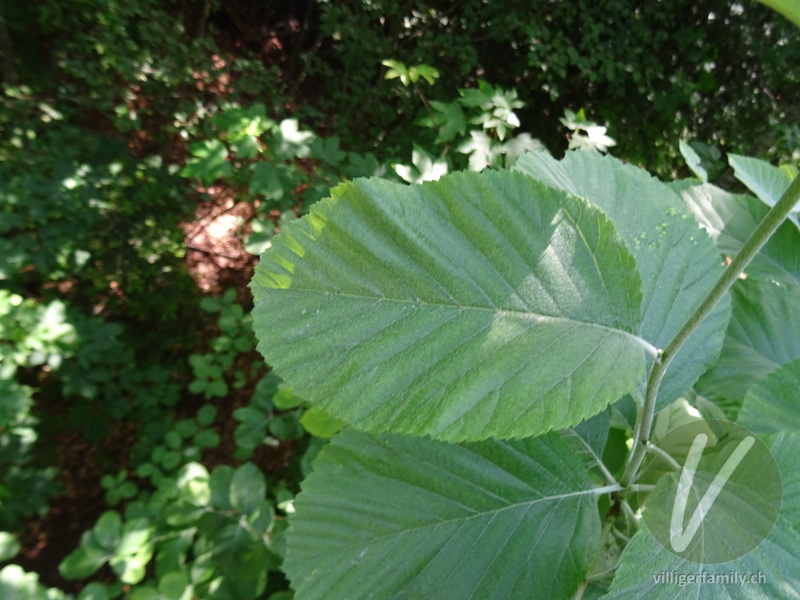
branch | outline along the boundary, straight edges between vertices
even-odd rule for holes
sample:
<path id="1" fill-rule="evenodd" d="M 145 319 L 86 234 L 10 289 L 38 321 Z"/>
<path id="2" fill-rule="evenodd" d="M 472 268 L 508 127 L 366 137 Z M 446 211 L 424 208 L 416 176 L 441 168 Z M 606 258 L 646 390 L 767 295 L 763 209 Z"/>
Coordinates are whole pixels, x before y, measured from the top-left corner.
<path id="1" fill-rule="evenodd" d="M 655 361 L 648 378 L 646 393 L 640 420 L 636 429 L 634 444 L 624 473 L 620 480 L 621 485 L 628 487 L 635 478 L 647 450 L 655 414 L 656 401 L 661 380 L 671 361 L 686 341 L 705 319 L 737 280 L 758 252 L 785 220 L 800 199 L 800 175 L 798 175 L 780 199 L 770 210 L 745 243 L 706 297 L 663 351 L 659 359 Z"/>

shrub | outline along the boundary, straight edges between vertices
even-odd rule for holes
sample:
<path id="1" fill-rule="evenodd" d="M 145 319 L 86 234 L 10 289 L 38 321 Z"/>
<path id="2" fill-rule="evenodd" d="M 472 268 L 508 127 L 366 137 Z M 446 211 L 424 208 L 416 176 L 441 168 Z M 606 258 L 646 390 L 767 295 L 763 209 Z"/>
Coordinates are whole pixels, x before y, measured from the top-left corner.
<path id="1" fill-rule="evenodd" d="M 299 597 L 551 597 L 668 598 L 675 592 L 654 579 L 659 572 L 686 572 L 688 556 L 710 573 L 764 573 L 756 593 L 776 597 L 799 591 L 790 556 L 800 542 L 797 502 L 787 495 L 780 517 L 780 474 L 791 482 L 799 422 L 792 406 L 800 373 L 798 222 L 782 222 L 800 196 L 800 179 L 759 161 L 730 157 L 739 178 L 762 198 L 735 195 L 692 179 L 664 185 L 641 170 L 595 153 L 570 153 L 560 162 L 540 152 L 523 156 L 511 172 L 458 173 L 409 187 L 369 178 L 338 186 L 304 218 L 287 226 L 263 255 L 252 282 L 255 330 L 266 359 L 307 401 L 352 425 L 321 451 L 290 516 L 285 569 Z M 754 458 L 740 469 L 751 475 L 771 473 L 763 487 L 739 482 L 723 507 L 686 549 L 670 549 L 641 514 L 656 516 L 666 494 L 675 494 L 681 462 L 660 466 L 669 430 L 692 421 L 720 452 L 727 452 L 719 419 L 735 419 L 764 440 L 763 456 L 776 459 Z M 695 558 L 707 547 L 734 548 L 752 534 L 742 512 L 762 514 L 761 537 L 745 551 L 716 561 Z M 696 468 L 713 478 L 720 466 L 710 461 Z M 686 589 L 709 599 L 717 592 L 701 585 Z M 659 468 L 672 474 L 655 480 Z"/>

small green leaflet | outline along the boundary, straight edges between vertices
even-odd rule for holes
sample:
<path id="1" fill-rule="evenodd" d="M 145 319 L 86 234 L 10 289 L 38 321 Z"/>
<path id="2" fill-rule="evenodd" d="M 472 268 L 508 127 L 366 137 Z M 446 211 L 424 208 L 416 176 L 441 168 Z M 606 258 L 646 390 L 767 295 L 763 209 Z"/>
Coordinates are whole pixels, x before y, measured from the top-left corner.
<path id="1" fill-rule="evenodd" d="M 640 281 L 634 260 L 605 214 L 584 200 L 549 188 L 520 173 L 456 173 L 436 182 L 407 186 L 379 180 L 360 180 L 334 188 L 331 198 L 314 205 L 309 215 L 286 226 L 263 256 L 251 284 L 255 300 L 254 317 L 260 352 L 297 394 L 362 430 L 430 435 L 451 441 L 522 437 L 575 425 L 631 390 L 644 374 L 644 353 L 654 349 L 635 334 L 640 328 Z"/>

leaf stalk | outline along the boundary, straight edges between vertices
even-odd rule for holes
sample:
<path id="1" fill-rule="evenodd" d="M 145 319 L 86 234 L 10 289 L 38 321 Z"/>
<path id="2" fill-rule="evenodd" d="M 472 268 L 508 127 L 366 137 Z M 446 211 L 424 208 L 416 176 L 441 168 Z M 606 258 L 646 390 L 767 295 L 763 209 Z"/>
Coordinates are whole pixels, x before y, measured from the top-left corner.
<path id="1" fill-rule="evenodd" d="M 683 345 L 740 277 L 751 261 L 791 212 L 794 207 L 800 200 L 800 174 L 792 182 L 780 199 L 770 210 L 753 232 L 702 302 L 662 352 L 660 359 L 655 361 L 648 377 L 646 393 L 642 409 L 637 420 L 634 441 L 625 470 L 619 481 L 622 486 L 627 488 L 635 479 L 647 451 L 655 415 L 656 402 L 661 381 L 672 360 Z"/>

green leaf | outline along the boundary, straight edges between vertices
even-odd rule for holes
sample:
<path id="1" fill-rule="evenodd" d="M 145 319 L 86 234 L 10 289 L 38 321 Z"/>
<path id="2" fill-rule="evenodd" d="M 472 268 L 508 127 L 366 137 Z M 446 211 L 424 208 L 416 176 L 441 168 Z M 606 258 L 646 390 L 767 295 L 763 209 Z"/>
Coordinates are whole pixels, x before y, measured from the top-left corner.
<path id="1" fill-rule="evenodd" d="M 657 348 L 664 349 L 716 282 L 723 270 L 716 250 L 713 244 L 686 212 L 682 201 L 671 189 L 641 169 L 625 164 L 614 158 L 586 152 L 569 152 L 562 161 L 557 161 L 548 154 L 540 153 L 522 156 L 514 167 L 554 187 L 586 198 L 601 208 L 613 222 L 635 258 L 642 281 L 642 326 L 636 333 Z M 718 356 L 730 315 L 730 302 L 724 299 L 676 355 L 661 383 L 657 407 L 663 408 L 686 392 Z M 640 382 L 638 393 L 643 396 L 645 384 L 644 377 Z"/>
<path id="2" fill-rule="evenodd" d="M 194 434 L 197 430 L 197 425 L 194 420 L 190 419 L 182 419 L 176 423 L 172 431 L 179 435 L 179 439 L 178 448 L 181 444 L 180 438 L 185 438 L 189 437 Z"/>
<path id="3" fill-rule="evenodd" d="M 234 473 L 234 469 L 227 465 L 221 465 L 212 472 L 210 478 L 210 504 L 218 509 L 226 511 L 232 509 L 229 497 L 229 490 Z"/>
<path id="4" fill-rule="evenodd" d="M 794 23 L 796 26 L 800 27 L 800 5 L 794 0 L 758 0 L 762 3 L 779 12 Z"/>
<path id="5" fill-rule="evenodd" d="M 467 125 L 460 105 L 456 102 L 446 103 L 432 100 L 429 105 L 436 111 L 435 122 L 439 126 L 436 142 L 438 144 L 446 143 L 463 134 L 466 130 Z"/>
<path id="6" fill-rule="evenodd" d="M 183 527 L 195 522 L 204 514 L 204 508 L 185 500 L 181 500 L 170 504 L 164 509 L 163 515 L 167 524 L 174 527 Z"/>
<path id="7" fill-rule="evenodd" d="M 439 71 L 435 68 L 426 64 L 422 64 L 411 67 L 410 72 L 413 81 L 416 81 L 420 77 L 426 80 L 429 85 L 433 86 L 440 75 Z M 416 79 L 413 78 L 416 74 Z"/>
<path id="8" fill-rule="evenodd" d="M 770 209 L 757 199 L 748 195 L 734 195 L 711 185 L 703 185 L 690 187 L 681 191 L 681 195 L 690 211 L 698 222 L 707 232 L 722 253 L 729 257 L 735 256 Z M 745 272 L 748 277 L 773 280 L 792 287 L 800 294 L 800 230 L 789 221 L 783 223 L 762 248 L 747 268 Z"/>
<path id="9" fill-rule="evenodd" d="M 204 429 L 195 436 L 193 441 L 196 446 L 202 448 L 214 448 L 218 446 L 220 442 L 220 436 L 216 431 L 209 429 Z"/>
<path id="10" fill-rule="evenodd" d="M 351 152 L 348 155 L 348 163 L 343 169 L 344 174 L 352 178 L 359 177 L 381 177 L 385 176 L 386 170 L 386 166 L 379 163 L 374 154 L 370 153 L 364 154 L 359 154 Z"/>
<path id="11" fill-rule="evenodd" d="M 600 529 L 595 495 L 580 461 L 556 434 L 506 442 L 491 441 L 458 445 L 395 435 L 374 436 L 345 430 L 321 451 L 294 505 L 296 511 L 291 517 L 284 568 L 300 598 L 307 600 L 335 598 L 434 598 L 438 600 L 478 598 L 571 598 L 593 562 Z"/>
<path id="12" fill-rule="evenodd" d="M 269 416 L 261 410 L 253 407 L 242 407 L 234 411 L 233 415 L 235 419 L 241 421 L 235 432 L 235 440 L 237 445 L 246 448 L 254 448 L 261 443 L 266 435 L 266 431 L 269 421 Z"/>
<path id="13" fill-rule="evenodd" d="M 255 136 L 248 135 L 242 137 L 231 143 L 231 149 L 236 158 L 243 159 L 252 159 L 259 155 L 262 149 L 259 139 Z"/>
<path id="14" fill-rule="evenodd" d="M 299 422 L 307 432 L 318 437 L 329 438 L 342 429 L 346 423 L 339 419 L 332 417 L 317 407 L 313 407 L 305 411 Z"/>
<path id="15" fill-rule="evenodd" d="M 253 548 L 247 552 L 242 554 L 236 565 L 236 569 L 231 578 L 237 592 L 236 597 L 241 598 L 261 598 L 266 587 L 269 568 L 269 551 L 262 545 Z"/>
<path id="16" fill-rule="evenodd" d="M 6 532 L 0 532 L 0 562 L 6 561 L 14 557 L 19 551 L 21 547 L 19 542 L 13 534 Z"/>
<path id="17" fill-rule="evenodd" d="M 402 84 L 406 87 L 411 83 L 409 71 L 405 64 L 392 59 L 386 59 L 381 61 L 381 64 L 389 69 L 384 77 L 387 80 L 396 78 L 400 78 Z"/>
<path id="18" fill-rule="evenodd" d="M 268 163 L 264 162 L 257 162 L 251 166 L 253 173 L 249 183 L 249 191 L 251 195 L 263 195 L 267 198 L 273 200 L 278 200 L 283 197 L 287 182 L 279 169 Z"/>
<path id="19" fill-rule="evenodd" d="M 746 279 L 737 281 L 732 288 L 733 312 L 719 359 L 697 383 L 697 391 L 712 399 L 726 398 L 741 403 L 751 385 L 765 377 L 779 366 L 800 357 L 800 313 L 797 309 L 797 292 L 769 282 Z"/>
<path id="20" fill-rule="evenodd" d="M 130 520 L 125 523 L 121 540 L 109 562 L 112 569 L 123 583 L 132 584 L 138 583 L 144 578 L 147 566 L 153 554 L 154 548 L 152 539 L 155 528 L 144 518 Z"/>
<path id="21" fill-rule="evenodd" d="M 95 573 L 108 559 L 109 555 L 106 551 L 92 543 L 83 543 L 83 541 L 81 546 L 66 556 L 59 566 L 59 572 L 66 580 L 74 580 L 86 578 Z"/>
<path id="22" fill-rule="evenodd" d="M 757 433 L 774 433 L 782 431 L 796 430 L 800 431 L 800 359 L 795 359 L 774 370 L 762 380 L 755 383 L 747 391 L 737 423 Z"/>
<path id="23" fill-rule="evenodd" d="M 211 425 L 214 421 L 216 417 L 217 411 L 216 407 L 211 404 L 205 404 L 198 410 L 197 415 L 197 421 L 200 426 L 207 427 Z"/>
<path id="24" fill-rule="evenodd" d="M 261 352 L 295 392 L 334 416 L 374 433 L 388 430 L 456 440 L 533 435 L 576 424 L 625 394 L 643 376 L 645 343 L 632 333 L 639 329 L 640 284 L 633 259 L 603 213 L 582 200 L 544 186 L 519 173 L 457 173 L 440 182 L 407 187 L 380 180 L 361 180 L 334 188 L 332 198 L 314 206 L 310 214 L 285 228 L 262 258 L 251 285 L 255 297 L 254 324 Z"/>
<path id="25" fill-rule="evenodd" d="M 698 564 L 681 559 L 660 545 L 643 524 L 623 553 L 620 564 L 608 595 L 603 596 L 603 600 L 706 600 L 732 599 L 741 600 L 769 600 L 800 597 L 800 572 L 797 568 L 796 552 L 800 545 L 800 535 L 780 516 L 770 535 L 759 547 L 737 560 L 720 564 Z M 713 584 L 697 581 L 680 585 L 677 576 L 706 577 L 713 576 L 728 577 Z M 758 577 L 757 581 L 752 583 L 748 580 L 744 585 L 732 579 L 731 573 Z M 674 578 L 669 581 L 659 582 L 658 577 Z"/>
<path id="26" fill-rule="evenodd" d="M 280 440 L 285 440 L 300 439 L 304 434 L 304 430 L 300 422 L 300 415 L 296 412 L 289 413 L 277 416 L 270 419 L 268 428 L 271 434 L 276 438 Z"/>
<path id="27" fill-rule="evenodd" d="M 318 159 L 331 166 L 336 167 L 347 157 L 346 153 L 340 149 L 338 136 L 333 136 L 330 138 L 316 138 L 311 145 L 311 157 Z"/>
<path id="28" fill-rule="evenodd" d="M 236 469 L 231 479 L 229 491 L 230 504 L 234 510 L 246 514 L 253 512 L 260 506 L 266 495 L 266 482 L 263 474 L 260 469 L 253 464 L 248 462 Z"/>
<path id="29" fill-rule="evenodd" d="M 223 397 L 227 396 L 228 392 L 228 387 L 226 382 L 221 379 L 219 379 L 212 381 L 208 382 L 206 388 L 206 398 L 215 397 Z"/>
<path id="30" fill-rule="evenodd" d="M 163 600 L 191 600 L 193 597 L 193 589 L 186 574 L 182 572 L 170 572 L 160 579 L 158 586 L 158 590 Z"/>
<path id="31" fill-rule="evenodd" d="M 122 583 L 134 585 L 142 581 L 146 574 L 147 566 L 153 554 L 153 546 L 149 544 L 139 549 L 139 551 L 133 554 L 116 554 L 109 560 L 109 564 L 114 572 Z"/>
<path id="32" fill-rule="evenodd" d="M 277 385 L 277 389 L 272 398 L 272 402 L 277 410 L 289 410 L 304 404 L 305 400 L 299 396 L 292 393 L 290 387 L 282 383 Z"/>
<path id="33" fill-rule="evenodd" d="M 687 165 L 696 176 L 704 183 L 709 181 L 708 173 L 702 164 L 702 159 L 689 143 L 683 140 L 679 140 L 679 149 Z"/>
<path id="34" fill-rule="evenodd" d="M 119 543 L 122 536 L 122 521 L 120 515 L 115 511 L 107 511 L 100 516 L 92 531 L 92 536 L 99 546 L 111 554 Z"/>
<path id="35" fill-rule="evenodd" d="M 792 178 L 784 171 L 762 160 L 733 154 L 729 154 L 728 159 L 736 177 L 743 183 L 761 200 L 769 206 L 774 206 L 792 182 Z M 794 207 L 795 212 L 800 210 L 800 203 Z"/>
<path id="36" fill-rule="evenodd" d="M 611 407 L 583 422 L 572 428 L 572 431 L 583 440 L 587 451 L 591 453 L 592 460 L 599 459 L 603 454 L 608 437 L 609 430 L 611 423 Z"/>
<path id="37" fill-rule="evenodd" d="M 206 312 L 212 313 L 220 311 L 222 307 L 222 304 L 218 298 L 210 297 L 208 296 L 203 298 L 200 302 L 200 308 Z"/>
<path id="38" fill-rule="evenodd" d="M 459 89 L 459 93 L 462 97 L 459 101 L 464 107 L 480 108 L 488 110 L 493 106 L 494 98 L 498 93 L 494 87 L 482 80 L 478 80 L 479 88 L 465 88 Z"/>
<path id="39" fill-rule="evenodd" d="M 139 587 L 132 591 L 130 596 L 128 600 L 163 600 L 157 590 L 150 587 Z"/>
<path id="40" fill-rule="evenodd" d="M 800 431 L 784 431 L 784 432 L 770 436 L 765 440 L 781 471 L 781 481 L 783 488 L 783 502 L 781 506 L 781 513 L 796 531 L 800 531 L 800 471 L 797 467 L 797 458 L 800 454 Z"/>
<path id="41" fill-rule="evenodd" d="M 78 595 L 77 600 L 108 600 L 112 597 L 106 586 L 100 583 L 94 582 L 84 587 Z"/>
<path id="42" fill-rule="evenodd" d="M 184 177 L 201 179 L 205 185 L 209 185 L 221 177 L 226 177 L 232 174 L 232 165 L 227 161 L 228 149 L 222 141 L 214 139 L 194 144 L 190 149 L 193 156 L 181 172 Z"/>

